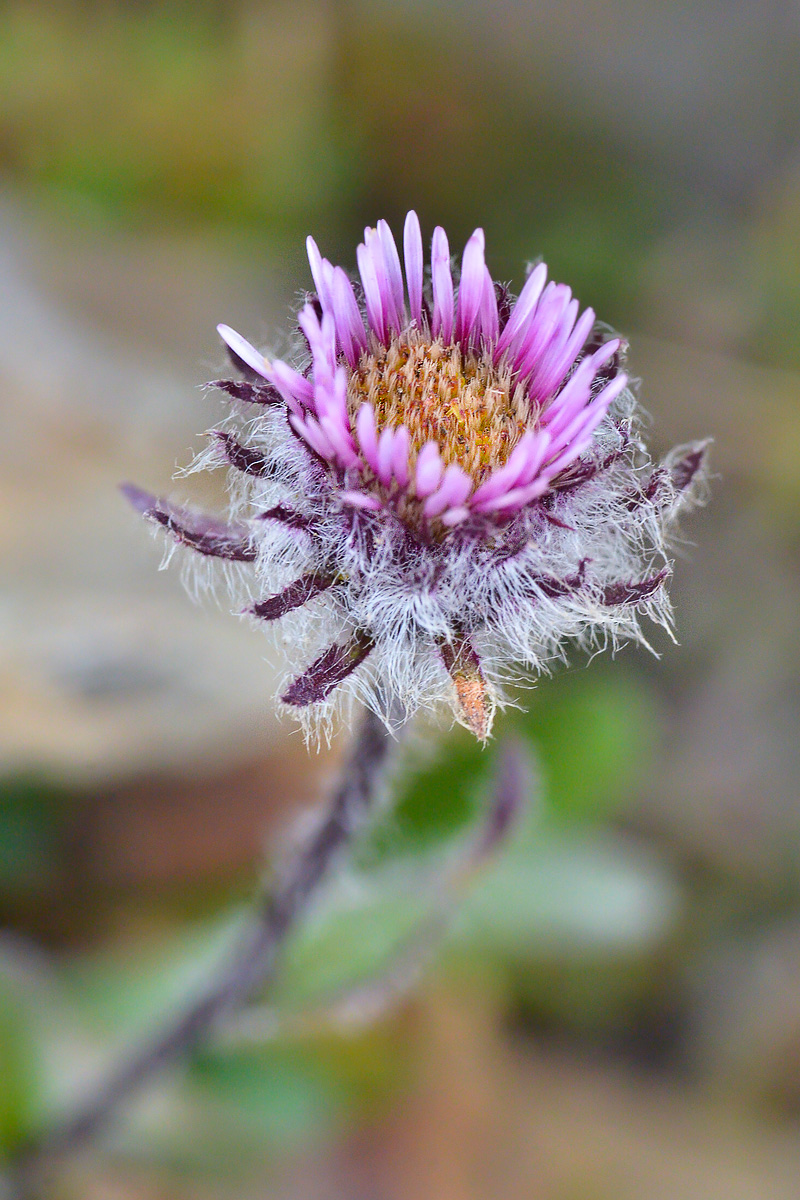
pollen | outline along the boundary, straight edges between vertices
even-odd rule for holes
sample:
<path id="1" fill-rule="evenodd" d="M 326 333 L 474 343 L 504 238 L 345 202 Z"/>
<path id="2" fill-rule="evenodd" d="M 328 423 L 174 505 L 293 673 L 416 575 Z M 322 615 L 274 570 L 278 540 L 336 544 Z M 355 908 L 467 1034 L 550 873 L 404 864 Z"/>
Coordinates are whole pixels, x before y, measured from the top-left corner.
<path id="1" fill-rule="evenodd" d="M 432 440 L 438 444 L 443 464 L 458 463 L 479 485 L 494 469 L 503 466 L 530 422 L 530 404 L 524 386 L 514 380 L 511 369 L 494 365 L 491 354 L 465 351 L 457 344 L 446 344 L 438 339 L 431 340 L 413 328 L 394 338 L 387 347 L 373 339 L 350 376 L 348 387 L 348 407 L 353 420 L 364 402 L 373 404 L 377 429 L 407 427 L 411 439 L 410 458 L 412 465 L 423 446 Z"/>

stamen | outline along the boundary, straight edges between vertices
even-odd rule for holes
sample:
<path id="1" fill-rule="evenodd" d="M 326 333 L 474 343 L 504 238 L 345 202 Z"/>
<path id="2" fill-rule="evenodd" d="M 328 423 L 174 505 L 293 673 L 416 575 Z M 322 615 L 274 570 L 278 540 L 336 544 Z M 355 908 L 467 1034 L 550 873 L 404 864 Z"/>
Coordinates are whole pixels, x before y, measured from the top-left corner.
<path id="1" fill-rule="evenodd" d="M 430 443 L 437 445 L 443 468 L 456 464 L 478 485 L 492 472 L 505 464 L 524 434 L 531 410 L 525 387 L 515 381 L 510 367 L 494 365 L 491 355 L 427 337 L 411 327 L 385 347 L 374 338 L 349 378 L 347 402 L 352 425 L 357 429 L 365 461 L 384 485 L 390 480 L 390 440 L 386 432 L 406 428 L 401 452 L 395 431 L 395 478 L 412 476 L 423 448 Z M 407 471 L 397 470 L 401 459 L 408 463 Z M 422 464 L 424 478 L 434 466 Z M 384 453 L 377 449 L 375 429 Z M 441 473 L 432 485 L 438 486 Z"/>

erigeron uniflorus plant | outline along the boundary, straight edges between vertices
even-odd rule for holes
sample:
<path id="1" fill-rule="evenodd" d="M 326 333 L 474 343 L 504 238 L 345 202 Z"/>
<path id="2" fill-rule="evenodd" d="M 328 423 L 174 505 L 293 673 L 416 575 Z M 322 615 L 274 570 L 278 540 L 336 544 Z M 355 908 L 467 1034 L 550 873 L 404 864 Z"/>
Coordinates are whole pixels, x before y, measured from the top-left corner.
<path id="1" fill-rule="evenodd" d="M 226 325 L 218 328 L 243 379 L 216 381 L 235 408 L 195 467 L 230 466 L 230 510 L 224 519 L 206 517 L 128 486 L 125 490 L 136 507 L 185 547 L 229 564 L 221 579 L 247 593 L 246 611 L 257 621 L 282 628 L 293 672 L 281 697 L 314 731 L 331 718 L 338 701 L 364 700 L 368 707 L 329 807 L 305 833 L 293 857 L 255 907 L 225 961 L 152 1038 L 110 1072 L 92 1092 L 16 1155 L 10 1187 L 21 1195 L 42 1167 L 93 1139 L 131 1095 L 232 1016 L 273 979 L 281 948 L 327 880 L 338 858 L 370 821 L 389 757 L 392 728 L 420 708 L 447 706 L 481 741 L 487 737 L 506 683 L 543 672 L 573 644 L 589 647 L 642 638 L 643 615 L 669 627 L 667 540 L 680 510 L 702 490 L 704 443 L 679 448 L 653 465 L 642 442 L 634 392 L 623 369 L 624 343 L 598 326 L 591 308 L 581 313 L 567 286 L 547 281 L 543 263 L 531 271 L 517 300 L 488 274 L 480 229 L 467 242 L 456 287 L 446 234 L 436 228 L 427 280 L 419 222 L 410 212 L 404 230 L 405 283 L 395 242 L 385 221 L 366 231 L 357 253 L 360 280 L 354 282 L 307 241 L 314 285 L 300 311 L 295 365 L 267 358 Z M 502 842 L 530 791 L 522 754 L 507 746 L 482 831 L 460 865 L 477 865 Z"/>
<path id="2" fill-rule="evenodd" d="M 299 313 L 295 364 L 268 358 L 226 325 L 218 326 L 243 379 L 215 381 L 235 408 L 196 467 L 231 466 L 230 511 L 224 520 L 206 517 L 128 487 L 128 495 L 144 514 L 198 553 L 244 565 L 249 597 L 245 611 L 264 624 L 280 621 L 292 670 L 280 697 L 312 730 L 330 719 L 339 702 L 362 701 L 385 719 L 446 705 L 479 739 L 486 739 L 506 684 L 544 671 L 572 645 L 591 647 L 642 639 L 642 616 L 670 626 L 668 537 L 680 509 L 698 495 L 705 444 L 680 447 L 656 466 L 642 441 L 635 391 L 623 369 L 626 347 L 573 298 L 569 287 L 548 280 L 544 263 L 531 270 L 518 298 L 492 279 L 484 261 L 484 234 L 477 229 L 467 243 L 456 280 L 445 230 L 434 230 L 429 273 L 417 216 L 406 218 L 403 241 L 405 276 L 391 230 L 380 220 L 357 249 L 358 279 L 326 260 L 309 237 L 308 254 L 314 285 Z"/>

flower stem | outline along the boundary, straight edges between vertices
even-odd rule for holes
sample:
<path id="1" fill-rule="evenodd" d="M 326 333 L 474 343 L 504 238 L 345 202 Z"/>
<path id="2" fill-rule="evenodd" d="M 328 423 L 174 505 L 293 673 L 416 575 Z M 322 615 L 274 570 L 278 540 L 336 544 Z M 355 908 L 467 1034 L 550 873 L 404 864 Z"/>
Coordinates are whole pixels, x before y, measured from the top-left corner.
<path id="1" fill-rule="evenodd" d="M 78 1109 L 22 1150 L 15 1160 L 12 1195 L 26 1196 L 39 1169 L 51 1160 L 77 1150 L 103 1130 L 129 1098 L 160 1072 L 183 1057 L 224 1018 L 235 1012 L 273 976 L 281 947 L 326 879 L 340 854 L 364 825 L 371 811 L 393 738 L 374 715 L 367 713 L 325 818 L 304 842 L 273 892 L 260 903 L 234 952 L 202 993 L 192 999 L 159 1033 L 119 1066 Z"/>

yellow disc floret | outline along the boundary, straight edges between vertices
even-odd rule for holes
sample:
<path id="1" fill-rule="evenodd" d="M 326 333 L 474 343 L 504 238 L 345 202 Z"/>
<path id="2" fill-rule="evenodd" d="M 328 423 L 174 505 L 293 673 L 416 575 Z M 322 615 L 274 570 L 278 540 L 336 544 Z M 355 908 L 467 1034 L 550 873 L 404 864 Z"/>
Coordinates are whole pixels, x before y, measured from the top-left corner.
<path id="1" fill-rule="evenodd" d="M 464 352 L 459 346 L 425 338 L 413 328 L 394 338 L 388 348 L 374 340 L 352 373 L 348 386 L 348 405 L 353 419 L 364 402 L 373 404 L 377 429 L 407 427 L 411 438 L 411 465 L 425 442 L 437 442 L 444 464 L 457 463 L 479 484 L 491 471 L 504 464 L 525 430 L 530 416 L 530 405 L 524 386 L 514 381 L 510 369 L 492 364 L 491 354 Z"/>

